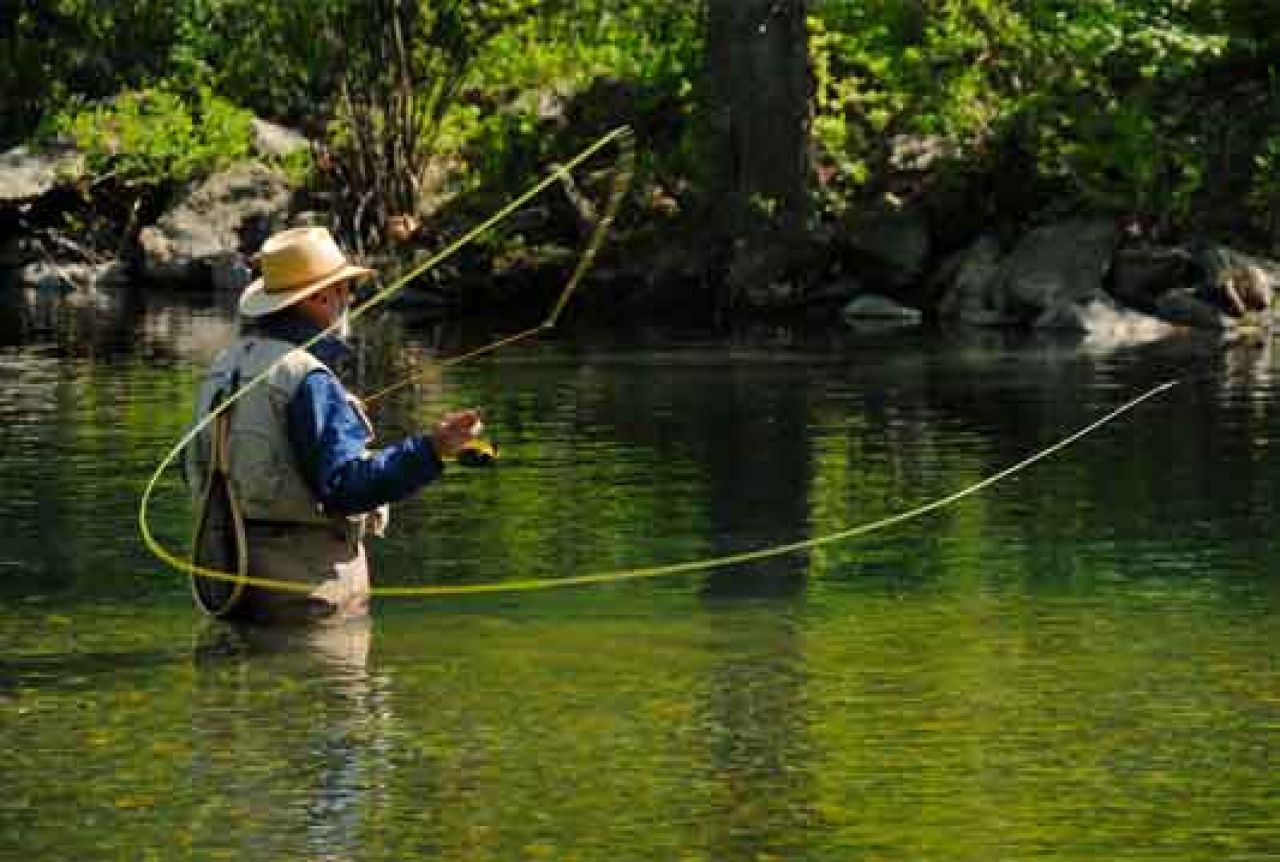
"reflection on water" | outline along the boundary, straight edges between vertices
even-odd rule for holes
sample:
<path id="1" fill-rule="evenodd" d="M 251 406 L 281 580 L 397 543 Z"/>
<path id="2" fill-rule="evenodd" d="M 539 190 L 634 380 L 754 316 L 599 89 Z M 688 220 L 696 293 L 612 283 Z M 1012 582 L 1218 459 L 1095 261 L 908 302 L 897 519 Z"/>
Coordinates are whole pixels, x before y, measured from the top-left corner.
<path id="1" fill-rule="evenodd" d="M 186 426 L 197 368 L 231 332 L 225 310 L 124 295 L 94 304 L 10 306 L 0 319 L 0 703 L 0 742 L 8 753 L 0 817 L 5 853 L 25 858 L 298 859 L 1262 859 L 1280 851 L 1274 752 L 1280 739 L 1280 556 L 1275 546 L 1275 356 L 1269 343 L 1231 347 L 1181 340 L 1110 354 L 993 333 L 940 334 L 569 332 L 427 380 L 378 408 L 387 437 L 418 427 L 445 406 L 480 404 L 504 457 L 492 471 L 459 471 L 400 509 L 392 538 L 372 548 L 379 583 L 453 583 L 567 575 L 719 555 L 837 531 L 954 492 L 1052 443 L 1161 380 L 1183 378 L 1176 390 L 1028 472 L 929 517 L 856 541 L 699 576 L 541 594 L 379 603 L 372 626 L 288 633 L 222 628 L 194 616 L 185 583 L 149 558 L 135 537 L 135 505 L 150 470 Z M 353 376 L 366 391 L 510 328 L 498 324 L 408 331 L 390 317 L 369 322 Z M 165 478 L 152 525 L 168 545 L 184 548 L 188 497 L 177 474 Z"/>
<path id="2" fill-rule="evenodd" d="M 349 858 L 360 851 L 354 841 L 361 828 L 361 815 L 377 785 L 381 768 L 376 736 L 380 720 L 376 687 L 367 671 L 372 624 L 367 620 L 312 630 L 269 630 L 205 623 L 198 630 L 194 652 L 196 671 L 191 701 L 191 790 L 201 807 L 190 825 L 192 846 L 201 857 L 260 855 L 264 858 L 289 858 L 303 851 L 308 858 Z M 272 776 L 290 775 L 287 788 Z"/>

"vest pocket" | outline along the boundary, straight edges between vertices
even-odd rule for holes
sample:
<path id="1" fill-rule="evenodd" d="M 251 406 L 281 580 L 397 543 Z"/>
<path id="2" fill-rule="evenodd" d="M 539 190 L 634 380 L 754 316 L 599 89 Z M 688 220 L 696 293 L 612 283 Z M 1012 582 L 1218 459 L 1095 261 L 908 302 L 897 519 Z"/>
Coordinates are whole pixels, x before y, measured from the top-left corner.
<path id="1" fill-rule="evenodd" d="M 282 501 L 280 497 L 287 480 L 287 469 L 275 451 L 271 438 L 264 434 L 251 431 L 232 431 L 231 442 L 232 472 L 238 494 L 246 512 L 246 517 L 267 517 L 272 510 L 279 507 Z"/>

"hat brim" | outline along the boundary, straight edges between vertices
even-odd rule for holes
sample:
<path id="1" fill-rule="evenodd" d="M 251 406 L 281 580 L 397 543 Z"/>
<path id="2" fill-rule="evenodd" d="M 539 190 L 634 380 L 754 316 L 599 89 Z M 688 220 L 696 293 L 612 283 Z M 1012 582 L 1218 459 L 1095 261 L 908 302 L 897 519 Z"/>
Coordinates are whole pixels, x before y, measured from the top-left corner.
<path id="1" fill-rule="evenodd" d="M 348 265 L 320 279 L 287 291 L 266 291 L 264 278 L 259 278 L 249 284 L 244 290 L 239 300 L 238 309 L 240 316 L 247 318 L 257 318 L 282 310 L 333 284 L 370 277 L 376 274 L 376 270 L 352 265 Z"/>

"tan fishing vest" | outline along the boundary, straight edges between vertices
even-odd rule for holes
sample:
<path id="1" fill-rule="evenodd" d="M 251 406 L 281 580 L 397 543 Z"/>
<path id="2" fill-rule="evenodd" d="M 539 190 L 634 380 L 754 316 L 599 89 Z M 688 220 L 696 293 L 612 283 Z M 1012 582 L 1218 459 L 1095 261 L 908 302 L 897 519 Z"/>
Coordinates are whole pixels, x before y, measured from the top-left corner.
<path id="1" fill-rule="evenodd" d="M 232 405 L 229 435 L 230 479 L 245 520 L 331 527 L 358 541 L 364 530 L 365 516 L 346 517 L 326 514 L 303 478 L 287 434 L 286 407 L 307 375 L 316 369 L 332 373 L 326 365 L 305 350 L 283 341 L 255 336 L 243 336 L 221 352 L 214 361 L 199 391 L 196 415 L 198 421 L 208 414 L 216 398 L 226 397 L 270 368 L 267 377 Z M 207 432 L 202 433 L 188 450 L 188 476 L 205 476 L 208 464 Z M 373 439 L 372 429 L 358 404 L 354 404 L 368 431 L 368 441 Z M 192 483 L 197 492 L 201 482 Z"/>

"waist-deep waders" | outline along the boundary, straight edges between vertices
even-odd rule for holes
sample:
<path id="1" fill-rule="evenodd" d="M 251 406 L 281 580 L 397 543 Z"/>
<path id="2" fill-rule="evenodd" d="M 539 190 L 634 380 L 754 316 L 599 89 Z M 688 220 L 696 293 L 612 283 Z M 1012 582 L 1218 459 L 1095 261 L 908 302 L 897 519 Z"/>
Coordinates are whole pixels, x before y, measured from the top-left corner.
<path id="1" fill-rule="evenodd" d="M 231 409 L 217 414 L 209 434 L 209 452 L 207 473 L 198 500 L 193 536 L 193 562 L 197 568 L 237 575 L 242 578 L 248 576 L 248 547 L 243 516 L 230 479 L 230 435 Z M 208 577 L 192 572 L 191 579 L 193 597 L 202 610 L 214 617 L 223 618 L 232 615 L 240 603 L 245 591 L 245 582 L 227 578 Z M 227 390 L 216 393 L 209 410 L 214 411 L 229 397 Z M 233 381 L 229 391 L 237 390 L 237 381 Z"/>

